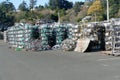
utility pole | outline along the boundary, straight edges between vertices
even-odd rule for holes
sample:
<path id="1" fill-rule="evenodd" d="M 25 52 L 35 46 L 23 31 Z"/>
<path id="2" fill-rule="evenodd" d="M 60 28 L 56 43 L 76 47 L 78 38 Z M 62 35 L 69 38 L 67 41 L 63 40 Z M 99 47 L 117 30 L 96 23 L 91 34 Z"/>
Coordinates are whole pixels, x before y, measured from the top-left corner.
<path id="1" fill-rule="evenodd" d="M 58 21 L 59 25 L 61 20 L 60 19 L 60 13 L 58 11 Z"/>
<path id="2" fill-rule="evenodd" d="M 107 0 L 107 21 L 109 21 L 109 1 Z"/>

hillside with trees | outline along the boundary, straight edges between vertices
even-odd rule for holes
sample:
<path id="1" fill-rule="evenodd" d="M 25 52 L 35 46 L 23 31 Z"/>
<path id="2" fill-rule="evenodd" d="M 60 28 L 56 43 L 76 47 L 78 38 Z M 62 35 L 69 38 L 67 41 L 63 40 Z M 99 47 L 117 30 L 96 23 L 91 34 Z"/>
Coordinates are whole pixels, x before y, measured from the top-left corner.
<path id="1" fill-rule="evenodd" d="M 52 20 L 57 22 L 58 20 L 58 15 L 59 13 L 61 23 L 62 22 L 80 22 L 83 18 L 87 16 L 91 16 L 91 19 L 88 21 L 99 21 L 106 20 L 106 0 L 84 0 L 87 2 L 76 2 L 74 3 L 67 0 L 49 0 L 49 2 L 43 6 L 41 5 L 36 6 L 37 0 L 29 0 L 30 3 L 28 4 L 23 0 L 23 2 L 19 4 L 19 5 L 18 9 L 15 9 L 15 7 L 13 3 L 9 0 L 7 0 L 0 3 L 0 25 L 2 24 L 7 26 L 11 26 L 14 25 L 15 22 L 28 22 L 33 24 L 38 20 L 45 20 L 47 21 Z M 120 0 L 109 0 L 109 4 L 110 10 L 109 8 L 110 14 L 110 18 L 119 18 L 120 16 Z"/>

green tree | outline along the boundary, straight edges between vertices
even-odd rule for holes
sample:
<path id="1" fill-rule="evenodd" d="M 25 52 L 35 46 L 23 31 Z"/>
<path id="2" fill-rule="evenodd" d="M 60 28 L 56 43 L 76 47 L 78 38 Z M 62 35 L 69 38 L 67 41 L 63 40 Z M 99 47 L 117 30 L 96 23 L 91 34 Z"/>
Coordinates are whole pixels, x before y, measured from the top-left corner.
<path id="1" fill-rule="evenodd" d="M 64 1 L 61 0 L 61 4 L 62 4 L 61 9 L 65 9 L 65 10 L 69 9 L 73 7 L 73 3 L 66 0 L 62 0 Z"/>
<path id="2" fill-rule="evenodd" d="M 30 0 L 30 7 L 29 5 L 30 9 L 33 9 L 35 7 L 37 0 Z"/>
<path id="3" fill-rule="evenodd" d="M 8 1 L 2 1 L 4 2 L 0 3 L 0 9 L 5 12 L 7 13 L 13 11 L 15 11 L 15 7 L 14 7 L 13 3 L 12 3 Z"/>
<path id="4" fill-rule="evenodd" d="M 15 21 L 13 13 L 14 13 L 15 9 L 14 5 L 12 4 L 14 3 L 9 2 L 9 0 L 5 1 L 4 1 L 0 3 L 0 20 L 1 18 L 0 23 L 6 26 L 12 26 L 13 25 Z"/>
<path id="5" fill-rule="evenodd" d="M 65 9 L 65 10 L 69 9 L 73 7 L 73 3 L 66 0 L 49 0 L 49 5 L 51 9 Z"/>
<path id="6" fill-rule="evenodd" d="M 6 14 L 4 25 L 9 26 L 7 27 L 12 26 L 13 26 L 15 22 L 15 18 L 14 15 L 9 13 L 10 14 Z"/>
<path id="7" fill-rule="evenodd" d="M 110 18 L 118 17 L 118 15 L 120 7 L 120 0 L 109 0 L 109 6 Z M 103 6 L 104 12 L 103 10 L 105 18 L 107 16 L 106 12 L 107 14 L 106 9 L 107 4 L 106 6 L 107 2 L 105 0 L 101 0 Z"/>
<path id="8" fill-rule="evenodd" d="M 80 12 L 80 10 L 81 6 L 85 3 L 83 2 L 75 2 L 74 6 L 73 7 L 73 8 L 76 13 Z"/>
<path id="9" fill-rule="evenodd" d="M 58 15 L 56 14 L 51 14 L 50 16 L 51 20 L 52 20 L 56 22 L 58 21 Z"/>
<path id="10" fill-rule="evenodd" d="M 6 16 L 5 12 L 3 12 L 0 8 L 0 24 L 3 24 L 5 20 Z"/>
<path id="11" fill-rule="evenodd" d="M 22 11 L 27 11 L 28 10 L 27 3 L 23 0 L 23 2 L 19 5 L 18 9 Z"/>
<path id="12" fill-rule="evenodd" d="M 109 0 L 110 12 L 110 18 L 117 17 L 117 13 L 119 12 L 120 2 L 120 0 Z"/>
<path id="13" fill-rule="evenodd" d="M 44 6 L 40 5 L 38 6 L 36 6 L 35 9 L 39 11 L 44 9 Z"/>
<path id="14" fill-rule="evenodd" d="M 58 0 L 49 0 L 49 5 L 51 9 L 55 9 L 58 8 Z"/>
<path id="15" fill-rule="evenodd" d="M 46 9 L 51 7 L 48 5 L 50 4 L 45 3 L 45 6 L 44 6 Z"/>

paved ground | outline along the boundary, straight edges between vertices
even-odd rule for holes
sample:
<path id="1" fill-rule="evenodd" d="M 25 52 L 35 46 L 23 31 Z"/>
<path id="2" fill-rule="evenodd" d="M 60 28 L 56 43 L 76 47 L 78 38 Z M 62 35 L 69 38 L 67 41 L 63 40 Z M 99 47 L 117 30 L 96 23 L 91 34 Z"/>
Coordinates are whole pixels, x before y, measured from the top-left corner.
<path id="1" fill-rule="evenodd" d="M 76 52 L 72 52 L 54 51 L 34 52 L 23 52 L 25 51 L 16 52 L 10 49 L 8 49 L 7 45 L 3 43 L 0 40 L 0 80 L 120 80 L 120 57 L 114 57 L 101 54 L 100 53 L 100 52 L 89 53 L 81 54 Z"/>

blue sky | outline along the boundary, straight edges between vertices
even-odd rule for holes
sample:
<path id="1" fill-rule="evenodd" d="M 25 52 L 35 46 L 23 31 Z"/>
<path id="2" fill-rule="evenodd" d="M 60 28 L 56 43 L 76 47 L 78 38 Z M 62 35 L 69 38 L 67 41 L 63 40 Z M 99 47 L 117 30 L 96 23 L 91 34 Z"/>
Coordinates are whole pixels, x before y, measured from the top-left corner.
<path id="1" fill-rule="evenodd" d="M 10 0 L 10 2 L 12 2 L 15 6 L 17 9 L 19 5 L 23 0 Z M 37 0 L 37 5 L 45 5 L 43 4 L 48 3 L 49 0 Z M 73 3 L 77 1 L 85 1 L 83 0 L 69 0 L 67 1 L 72 1 Z M 24 0 L 28 3 L 26 4 L 29 4 L 29 0 Z M 0 2 L 4 1 L 6 0 L 0 0 Z"/>

